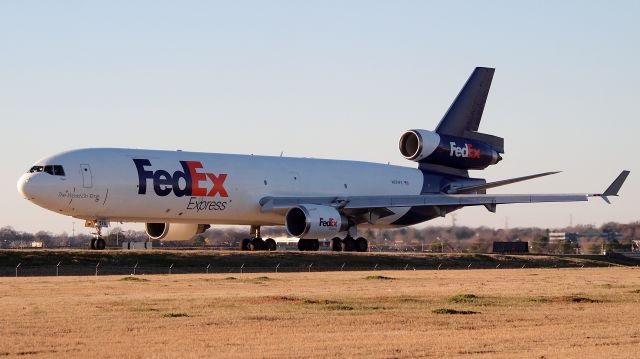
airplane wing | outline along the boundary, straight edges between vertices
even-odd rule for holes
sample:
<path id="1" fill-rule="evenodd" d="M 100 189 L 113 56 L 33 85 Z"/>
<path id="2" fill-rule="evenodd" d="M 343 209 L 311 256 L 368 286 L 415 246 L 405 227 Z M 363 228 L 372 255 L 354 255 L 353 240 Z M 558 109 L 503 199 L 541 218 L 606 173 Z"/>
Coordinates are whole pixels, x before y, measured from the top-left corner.
<path id="1" fill-rule="evenodd" d="M 303 204 L 312 204 L 332 206 L 341 209 L 369 209 L 418 206 L 467 206 L 484 205 L 493 213 L 497 204 L 564 202 L 587 201 L 589 197 L 601 197 L 609 204 L 608 196 L 617 196 L 620 189 L 630 171 L 623 171 L 602 194 L 445 194 L 441 193 L 417 195 L 384 195 L 337 197 L 265 197 L 260 201 L 261 209 L 264 212 L 281 209 L 288 209 Z"/>

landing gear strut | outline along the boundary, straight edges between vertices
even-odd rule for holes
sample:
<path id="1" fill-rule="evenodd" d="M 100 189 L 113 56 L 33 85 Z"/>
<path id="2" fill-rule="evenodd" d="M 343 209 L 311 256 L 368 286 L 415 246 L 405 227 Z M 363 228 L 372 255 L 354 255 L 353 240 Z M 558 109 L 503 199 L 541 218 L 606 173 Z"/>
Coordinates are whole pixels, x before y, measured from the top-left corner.
<path id="1" fill-rule="evenodd" d="M 277 245 L 274 239 L 268 238 L 265 240 L 262 239 L 260 233 L 260 226 L 250 226 L 250 238 L 244 238 L 241 242 L 241 251 L 254 251 L 263 250 L 274 251 L 277 249 Z"/>

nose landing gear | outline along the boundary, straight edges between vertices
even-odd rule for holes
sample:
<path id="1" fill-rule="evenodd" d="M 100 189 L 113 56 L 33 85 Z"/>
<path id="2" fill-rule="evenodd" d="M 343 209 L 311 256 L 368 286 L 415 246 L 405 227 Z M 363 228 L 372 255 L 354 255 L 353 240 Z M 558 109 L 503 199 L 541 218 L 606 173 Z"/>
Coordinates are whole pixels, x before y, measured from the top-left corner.
<path id="1" fill-rule="evenodd" d="M 102 237 L 102 227 L 108 227 L 108 222 L 101 220 L 94 220 L 96 221 L 87 220 L 85 223 L 85 227 L 93 227 L 97 230 L 94 234 L 94 238 L 91 239 L 90 244 L 90 250 L 104 250 L 106 246 L 106 241 Z"/>

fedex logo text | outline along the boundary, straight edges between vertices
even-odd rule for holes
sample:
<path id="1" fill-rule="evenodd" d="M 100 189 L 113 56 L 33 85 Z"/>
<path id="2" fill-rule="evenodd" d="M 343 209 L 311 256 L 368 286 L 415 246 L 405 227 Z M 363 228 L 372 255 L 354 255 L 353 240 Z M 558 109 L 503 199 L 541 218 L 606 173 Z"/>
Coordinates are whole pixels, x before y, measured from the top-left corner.
<path id="1" fill-rule="evenodd" d="M 450 144 L 450 155 L 452 158 L 455 154 L 455 157 L 470 158 L 481 158 L 480 149 L 474 149 L 471 144 L 465 144 L 464 147 L 458 147 L 455 142 L 451 141 Z"/>
<path id="2" fill-rule="evenodd" d="M 148 180 L 151 180 L 155 193 L 159 196 L 166 196 L 173 192 L 178 197 L 188 196 L 207 197 L 213 197 L 217 195 L 221 197 L 229 197 L 224 185 L 228 174 L 215 174 L 202 171 L 203 165 L 198 161 L 179 161 L 182 167 L 182 171 L 176 171 L 172 174 L 164 170 L 151 171 L 144 168 L 151 167 L 151 162 L 147 159 L 133 159 L 138 173 L 139 182 L 138 187 L 138 194 L 142 195 L 146 194 Z M 180 179 L 184 180 L 182 183 Z"/>
<path id="3" fill-rule="evenodd" d="M 327 220 L 323 219 L 325 218 L 320 218 L 319 221 L 319 226 L 322 227 L 337 227 L 337 222 L 334 218 L 330 218 Z"/>

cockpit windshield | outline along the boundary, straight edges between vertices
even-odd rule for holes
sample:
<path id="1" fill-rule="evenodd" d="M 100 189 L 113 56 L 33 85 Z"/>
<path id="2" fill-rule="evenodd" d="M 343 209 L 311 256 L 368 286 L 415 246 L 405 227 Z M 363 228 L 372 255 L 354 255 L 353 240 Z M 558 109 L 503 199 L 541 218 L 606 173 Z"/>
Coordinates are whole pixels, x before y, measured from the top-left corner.
<path id="1" fill-rule="evenodd" d="M 28 172 L 31 173 L 43 172 L 47 173 L 51 175 L 60 176 L 65 176 L 65 173 L 62 165 L 48 165 L 42 166 L 36 165 L 31 168 Z"/>

